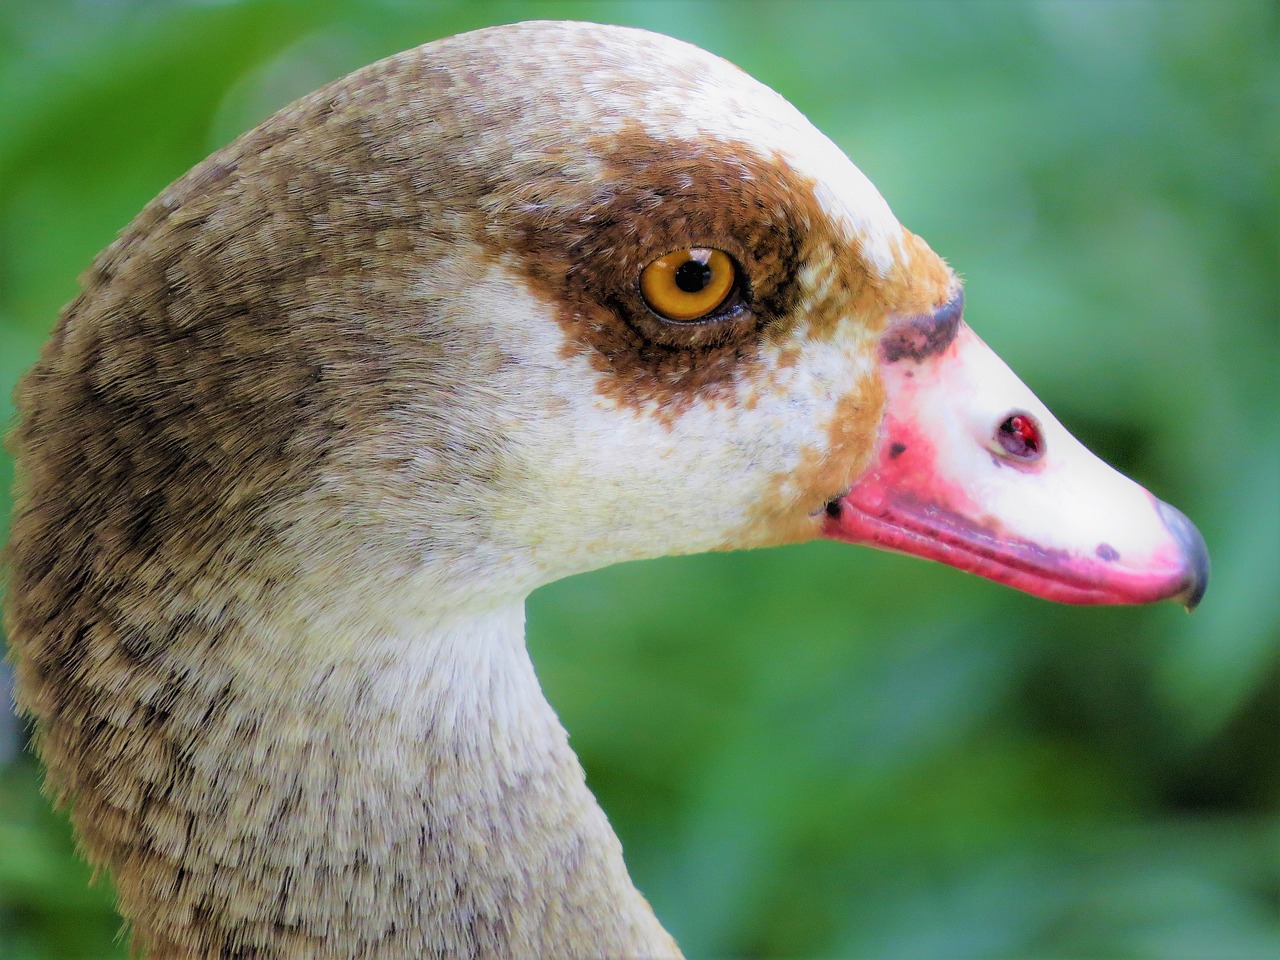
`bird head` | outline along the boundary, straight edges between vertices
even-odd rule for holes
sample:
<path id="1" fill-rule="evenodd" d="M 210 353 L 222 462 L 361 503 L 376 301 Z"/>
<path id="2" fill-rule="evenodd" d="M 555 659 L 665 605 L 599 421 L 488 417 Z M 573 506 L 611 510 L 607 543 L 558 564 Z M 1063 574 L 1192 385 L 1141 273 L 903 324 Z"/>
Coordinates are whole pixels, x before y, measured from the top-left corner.
<path id="1" fill-rule="evenodd" d="M 870 181 L 787 101 L 721 59 L 676 40 L 633 29 L 569 23 L 529 23 L 471 32 L 387 59 L 309 95 L 199 166 L 154 201 L 93 268 L 83 302 L 68 309 L 52 363 L 85 367 L 104 415 L 68 447 L 117 445 L 129 452 L 134 500 L 182 481 L 189 493 L 154 504 L 147 523 L 175 555 L 209 557 L 189 543 L 263 542 L 290 581 L 311 574 L 324 591 L 401 579 L 436 605 L 488 604 L 565 575 L 628 559 L 832 538 L 922 555 L 1052 599 L 1091 604 L 1200 599 L 1208 573 L 1205 545 L 1187 519 L 1090 455 L 965 324 L 961 284 L 947 263 L 897 221 Z M 123 482 L 86 460 L 85 491 Z M 65 389 L 49 408 L 86 404 Z M 142 457 L 131 431 L 151 431 Z"/>
<path id="2" fill-rule="evenodd" d="M 496 482 L 484 483 L 486 540 L 524 558 L 538 581 L 624 559 L 829 537 L 933 558 L 1051 599 L 1082 603 L 1143 602 L 1172 596 L 1194 606 L 1204 589 L 1208 563 L 1202 540 L 1184 517 L 1093 457 L 966 325 L 960 281 L 944 261 L 900 224 L 867 178 L 790 104 L 728 63 L 679 41 L 634 30 L 574 24 L 533 24 L 476 33 L 436 46 L 414 69 L 450 80 L 431 85 L 430 111 L 405 122 L 430 125 L 433 189 L 450 195 L 438 217 L 462 231 L 417 288 L 435 322 L 464 344 L 472 370 L 455 396 L 481 419 Z"/>

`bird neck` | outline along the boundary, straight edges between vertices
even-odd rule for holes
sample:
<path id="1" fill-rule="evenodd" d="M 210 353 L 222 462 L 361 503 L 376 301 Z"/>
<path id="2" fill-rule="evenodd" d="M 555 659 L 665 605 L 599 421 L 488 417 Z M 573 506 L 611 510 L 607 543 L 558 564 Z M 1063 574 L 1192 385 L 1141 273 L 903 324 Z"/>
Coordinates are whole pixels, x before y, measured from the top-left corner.
<path id="1" fill-rule="evenodd" d="M 542 694 L 524 644 L 522 604 L 429 627 L 319 644 L 306 639 L 287 658 L 235 644 L 204 661 L 206 702 L 188 704 L 194 718 L 187 769 L 142 816 L 143 847 L 115 864 L 122 903 L 154 957 L 200 955 L 235 942 L 262 956 L 461 957 L 673 956 L 679 953 L 627 876 L 619 843 L 589 790 L 560 723 Z"/>

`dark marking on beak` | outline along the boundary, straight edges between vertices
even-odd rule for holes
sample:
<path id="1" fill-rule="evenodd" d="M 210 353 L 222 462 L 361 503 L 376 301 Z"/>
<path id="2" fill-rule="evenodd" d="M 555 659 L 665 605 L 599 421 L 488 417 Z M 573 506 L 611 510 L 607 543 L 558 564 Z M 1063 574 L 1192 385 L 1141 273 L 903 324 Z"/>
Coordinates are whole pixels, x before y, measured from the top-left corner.
<path id="1" fill-rule="evenodd" d="M 1209 576 L 1209 557 L 1206 544 L 1203 537 L 1193 523 L 1181 511 L 1162 501 L 1158 501 L 1158 511 L 1166 527 L 1182 549 L 1187 569 L 1185 590 L 1180 598 L 1189 613 L 1201 602 L 1206 590 Z"/>
<path id="2" fill-rule="evenodd" d="M 883 360 L 892 363 L 906 358 L 918 362 L 945 351 L 957 335 L 962 318 L 964 298 L 963 290 L 958 290 L 950 301 L 928 316 L 919 316 L 899 319 L 891 323 L 882 338 L 880 345 Z"/>

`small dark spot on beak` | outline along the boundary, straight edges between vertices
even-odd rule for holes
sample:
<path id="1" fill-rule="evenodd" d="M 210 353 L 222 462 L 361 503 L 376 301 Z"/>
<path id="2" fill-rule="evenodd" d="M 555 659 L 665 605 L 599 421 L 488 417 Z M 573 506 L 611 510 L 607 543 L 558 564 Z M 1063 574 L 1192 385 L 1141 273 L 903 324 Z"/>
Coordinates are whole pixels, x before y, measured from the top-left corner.
<path id="1" fill-rule="evenodd" d="M 907 450 L 906 444 L 895 442 L 890 446 L 889 455 L 890 459 L 895 459 Z"/>
<path id="2" fill-rule="evenodd" d="M 1112 546 L 1106 543 L 1100 543 L 1095 550 L 1095 554 L 1101 559 L 1106 562 L 1113 562 L 1119 559 L 1120 555 Z"/>

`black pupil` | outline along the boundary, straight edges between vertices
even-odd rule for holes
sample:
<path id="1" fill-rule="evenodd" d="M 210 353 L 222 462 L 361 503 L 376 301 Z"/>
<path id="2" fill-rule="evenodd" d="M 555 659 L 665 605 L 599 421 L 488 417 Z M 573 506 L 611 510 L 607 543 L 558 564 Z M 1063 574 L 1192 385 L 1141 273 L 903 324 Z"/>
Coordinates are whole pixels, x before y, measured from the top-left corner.
<path id="1" fill-rule="evenodd" d="M 705 289 L 712 279 L 712 270 L 709 265 L 697 260 L 691 259 L 678 266 L 674 275 L 675 285 L 683 292 L 692 294 L 697 293 Z"/>

